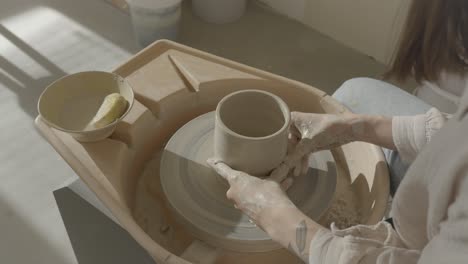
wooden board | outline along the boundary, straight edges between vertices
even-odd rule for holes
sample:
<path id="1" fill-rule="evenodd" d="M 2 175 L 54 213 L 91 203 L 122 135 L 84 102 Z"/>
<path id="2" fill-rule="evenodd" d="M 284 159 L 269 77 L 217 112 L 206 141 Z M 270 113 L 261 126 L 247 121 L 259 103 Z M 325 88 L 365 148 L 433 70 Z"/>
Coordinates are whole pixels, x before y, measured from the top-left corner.
<path id="1" fill-rule="evenodd" d="M 79 143 L 67 134 L 48 127 L 39 116 L 36 120 L 37 127 L 49 142 L 115 216 L 123 227 L 151 254 L 158 263 L 190 263 L 178 256 L 183 255 L 185 259 L 198 259 L 183 251 L 199 247 L 191 246 L 196 240 L 186 228 L 175 220 L 165 200 L 157 173 L 152 174 L 151 170 L 159 171 L 159 153 L 170 138 L 180 127 L 197 116 L 214 110 L 217 103 L 221 98 L 233 91 L 252 88 L 266 90 L 282 97 L 288 104 L 291 110 L 298 111 L 324 113 L 344 113 L 346 109 L 322 91 L 304 84 L 246 66 L 169 41 L 159 41 L 146 48 L 114 71 L 126 78 L 135 91 L 136 101 L 134 107 L 119 125 L 111 137 L 97 143 Z M 385 160 L 379 147 L 363 143 L 352 143 L 333 151 L 336 168 L 339 174 L 344 176 L 337 179 L 337 194 L 334 200 L 341 201 L 350 193 L 354 195 L 359 211 L 359 223 L 372 224 L 381 220 L 386 208 L 389 190 L 388 177 Z M 290 263 L 301 262 L 281 249 L 265 253 L 259 253 L 244 255 L 234 252 L 213 250 L 218 257 L 212 259 L 217 263 L 248 263 L 268 261 L 272 263 Z M 199 92 L 188 88 L 186 83 L 169 59 L 168 55 L 176 57 L 178 61 L 184 65 L 200 83 Z M 329 219 L 324 218 L 318 222 L 328 224 Z"/>

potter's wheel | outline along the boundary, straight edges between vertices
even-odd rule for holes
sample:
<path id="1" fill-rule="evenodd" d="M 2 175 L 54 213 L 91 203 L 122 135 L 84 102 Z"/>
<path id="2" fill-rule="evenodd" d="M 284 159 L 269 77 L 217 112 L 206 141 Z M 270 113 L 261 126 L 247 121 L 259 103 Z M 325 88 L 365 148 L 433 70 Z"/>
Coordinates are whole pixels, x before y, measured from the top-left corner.
<path id="1" fill-rule="evenodd" d="M 178 219 L 198 238 L 216 247 L 243 252 L 261 252 L 276 249 L 281 247 L 271 240 L 266 233 L 249 221 L 249 218 L 233 207 L 233 203 L 226 198 L 228 183 L 208 167 L 205 161 L 213 155 L 214 111 L 198 117 L 189 122 L 175 133 L 166 146 L 161 161 L 160 174 L 162 187 L 169 203 Z M 316 221 L 327 208 L 333 196 L 336 185 L 336 171 L 332 154 L 328 151 L 322 151 L 311 156 L 309 163 L 309 170 L 307 174 L 296 179 L 288 194 L 292 201 L 306 214 Z"/>

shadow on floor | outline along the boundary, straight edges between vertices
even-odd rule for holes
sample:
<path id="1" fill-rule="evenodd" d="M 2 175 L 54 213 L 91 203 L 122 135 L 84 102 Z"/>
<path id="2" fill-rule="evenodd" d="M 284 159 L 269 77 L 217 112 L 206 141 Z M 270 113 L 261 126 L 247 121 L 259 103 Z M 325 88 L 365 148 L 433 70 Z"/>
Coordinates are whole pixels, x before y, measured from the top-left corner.
<path id="1" fill-rule="evenodd" d="M 48 6 L 58 11 L 114 44 L 119 47 L 130 53 L 137 53 L 141 48 L 138 46 L 134 36 L 130 16 L 117 8 L 102 0 L 82 0 L 78 1 L 62 0 L 41 0 Z"/>
<path id="2" fill-rule="evenodd" d="M 0 55 L 0 69 L 7 73 L 8 75 L 0 72 L 0 83 L 2 83 L 11 90 L 16 93 L 20 106 L 33 118 L 37 116 L 37 109 L 36 107 L 38 99 L 45 87 L 55 80 L 67 74 L 34 49 L 2 25 L 0 23 L 0 34 L 4 37 L 19 49 L 26 54 L 50 73 L 47 77 L 36 79 L 33 78 L 21 69 L 7 59 Z"/>
<path id="3" fill-rule="evenodd" d="M 79 264 L 93 264 L 97 263 L 104 264 L 125 264 L 129 263 L 150 264 L 154 264 L 153 259 L 127 232 L 105 215 L 68 188 L 65 187 L 54 192 L 54 195 L 61 214 Z"/>
<path id="4" fill-rule="evenodd" d="M 129 16 L 118 9 L 110 5 L 103 0 L 82 0 L 78 1 L 70 0 L 38 0 L 34 1 L 26 0 L 2 0 L 2 8 L 0 11 L 0 20 L 18 15 L 38 7 L 43 7 L 52 9 L 62 14 L 111 42 L 130 53 L 136 53 L 139 49 L 133 35 L 132 27 Z"/>
<path id="5" fill-rule="evenodd" d="M 0 198 L 0 214 L 2 227 L 1 230 L 2 238 L 0 241 L 0 263 L 57 263 L 70 264 L 77 262 L 70 259 L 72 258 L 61 255 L 59 251 L 51 245 L 44 236 L 40 234 L 28 223 L 24 219 L 8 202 Z M 29 221 L 34 221 L 34 219 L 29 219 Z"/>

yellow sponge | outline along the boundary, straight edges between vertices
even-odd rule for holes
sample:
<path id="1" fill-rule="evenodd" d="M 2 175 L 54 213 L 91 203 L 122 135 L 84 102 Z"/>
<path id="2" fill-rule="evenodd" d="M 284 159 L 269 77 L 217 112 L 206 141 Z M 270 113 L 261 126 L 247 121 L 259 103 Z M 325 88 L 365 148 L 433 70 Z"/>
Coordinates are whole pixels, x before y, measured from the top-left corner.
<path id="1" fill-rule="evenodd" d="M 90 123 L 89 127 L 96 128 L 101 128 L 113 122 L 124 114 L 127 108 L 127 102 L 124 97 L 117 93 L 113 93 L 106 96 L 104 100 L 97 113 Z"/>

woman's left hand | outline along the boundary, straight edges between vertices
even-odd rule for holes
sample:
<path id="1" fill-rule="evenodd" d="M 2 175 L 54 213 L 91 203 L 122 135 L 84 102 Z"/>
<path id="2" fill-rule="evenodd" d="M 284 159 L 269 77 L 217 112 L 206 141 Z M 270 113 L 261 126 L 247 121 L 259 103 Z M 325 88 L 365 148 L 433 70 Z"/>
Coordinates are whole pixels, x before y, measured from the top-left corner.
<path id="1" fill-rule="evenodd" d="M 286 207 L 291 208 L 295 208 L 295 206 L 287 196 L 285 192 L 292 184 L 292 178 L 286 177 L 290 168 L 284 167 L 278 169 L 269 177 L 265 179 L 261 179 L 240 171 L 233 170 L 227 165 L 221 161 L 214 159 L 209 159 L 207 162 L 218 174 L 228 181 L 230 187 L 226 194 L 228 199 L 232 200 L 237 208 L 244 212 L 252 221 L 264 230 L 270 227 L 274 224 L 271 215 L 273 211 Z"/>

